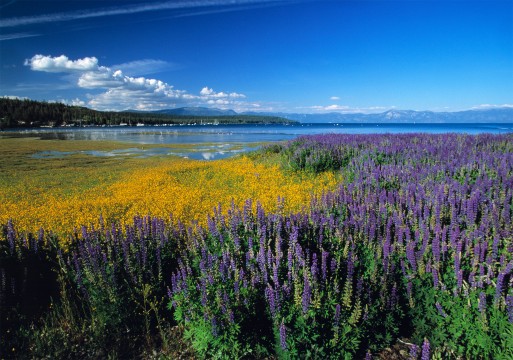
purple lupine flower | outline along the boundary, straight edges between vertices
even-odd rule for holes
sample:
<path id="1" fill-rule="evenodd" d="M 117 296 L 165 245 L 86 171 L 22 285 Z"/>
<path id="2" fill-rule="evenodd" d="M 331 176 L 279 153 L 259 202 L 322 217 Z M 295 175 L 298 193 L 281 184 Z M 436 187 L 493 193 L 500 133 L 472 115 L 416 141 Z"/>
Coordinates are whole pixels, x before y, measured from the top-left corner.
<path id="1" fill-rule="evenodd" d="M 286 336 L 286 328 L 284 324 L 283 319 L 279 329 L 280 337 L 280 344 L 283 350 L 285 350 L 287 349 Z"/>
<path id="2" fill-rule="evenodd" d="M 269 285 L 268 285 L 265 290 L 265 296 L 269 304 L 270 311 L 273 318 L 275 317 L 276 313 L 276 308 L 275 301 L 274 292 L 271 286 Z"/>
<path id="3" fill-rule="evenodd" d="M 433 277 L 433 279 L 434 287 L 437 288 L 439 284 L 439 279 L 438 272 L 436 268 L 433 268 L 431 272 Z"/>
<path id="4" fill-rule="evenodd" d="M 349 280 L 352 279 L 354 272 L 354 264 L 352 256 L 352 252 L 350 252 L 347 259 L 347 277 Z"/>
<path id="5" fill-rule="evenodd" d="M 440 237 L 441 231 L 440 226 L 437 222 L 437 224 L 435 227 L 435 236 L 432 243 L 432 248 L 433 258 L 435 259 L 435 263 L 438 263 L 440 260 Z"/>
<path id="6" fill-rule="evenodd" d="M 424 342 L 422 346 L 422 350 L 421 359 L 424 360 L 429 360 L 430 358 L 430 344 L 428 340 L 424 338 Z"/>
<path id="7" fill-rule="evenodd" d="M 407 277 L 407 274 L 404 260 L 401 257 L 400 262 L 400 263 L 402 274 L 405 277 Z"/>
<path id="8" fill-rule="evenodd" d="M 332 258 L 330 264 L 330 270 L 332 274 L 335 273 L 337 267 L 337 263 L 335 258 Z"/>
<path id="9" fill-rule="evenodd" d="M 417 345 L 413 344 L 410 348 L 410 352 L 409 353 L 410 359 L 414 359 L 414 360 L 418 358 L 418 354 L 419 348 Z"/>
<path id="10" fill-rule="evenodd" d="M 493 239 L 492 250 L 492 258 L 490 259 L 490 263 L 494 260 L 497 258 L 497 254 L 499 253 L 499 249 L 500 237 L 497 235 L 495 235 Z M 492 264 L 488 264 L 490 265 Z"/>
<path id="11" fill-rule="evenodd" d="M 463 270 L 459 270 L 457 273 L 457 288 L 460 289 L 461 289 L 463 282 Z"/>
<path id="12" fill-rule="evenodd" d="M 234 283 L 234 292 L 236 296 L 238 296 L 240 291 L 240 285 L 238 280 L 235 280 Z"/>
<path id="13" fill-rule="evenodd" d="M 318 268 L 317 261 L 317 257 L 316 253 L 313 253 L 312 258 L 311 272 L 312 274 L 312 281 L 315 283 L 317 279 Z"/>
<path id="14" fill-rule="evenodd" d="M 504 280 L 504 277 L 510 273 L 513 269 L 513 262 L 509 262 L 503 271 L 501 271 L 497 277 L 496 282 L 496 286 L 495 301 L 498 301 L 502 293 L 502 289 Z"/>
<path id="15" fill-rule="evenodd" d="M 276 289 L 280 288 L 279 287 L 278 269 L 278 266 L 275 264 L 273 264 L 273 282 Z"/>
<path id="16" fill-rule="evenodd" d="M 287 278 L 290 283 L 292 280 L 293 259 L 293 251 L 292 247 L 289 247 L 287 257 L 287 265 L 288 271 Z"/>
<path id="17" fill-rule="evenodd" d="M 323 250 L 322 252 L 321 263 L 321 272 L 323 281 L 325 281 L 327 277 L 327 262 L 329 254 L 329 253 Z"/>
<path id="18" fill-rule="evenodd" d="M 439 302 L 436 302 L 435 306 L 436 306 L 438 312 L 441 316 L 445 318 L 446 316 L 447 318 L 447 315 L 443 309 L 443 308 Z"/>
<path id="19" fill-rule="evenodd" d="M 483 243 L 481 245 L 481 250 L 479 256 L 479 261 L 480 263 L 484 262 L 485 258 L 488 248 L 488 243 L 487 241 L 483 241 Z"/>
<path id="20" fill-rule="evenodd" d="M 471 288 L 476 288 L 477 286 L 475 279 L 475 271 L 473 270 L 469 275 L 469 281 L 468 279 L 470 286 L 471 284 Z"/>
<path id="21" fill-rule="evenodd" d="M 294 225 L 290 234 L 290 242 L 292 243 L 296 243 L 299 237 L 299 231 L 298 227 Z"/>
<path id="22" fill-rule="evenodd" d="M 303 313 L 307 312 L 310 305 L 311 297 L 311 292 L 310 283 L 307 276 L 305 271 L 304 280 L 304 285 L 302 297 L 302 307 Z"/>
<path id="23" fill-rule="evenodd" d="M 513 323 L 513 295 L 507 295 L 506 298 L 506 309 L 508 314 L 508 318 L 510 323 Z"/>
<path id="24" fill-rule="evenodd" d="M 410 241 L 407 245 L 406 248 L 406 256 L 411 266 L 413 271 L 415 272 L 417 271 L 417 267 L 415 253 L 414 251 L 415 243 Z"/>

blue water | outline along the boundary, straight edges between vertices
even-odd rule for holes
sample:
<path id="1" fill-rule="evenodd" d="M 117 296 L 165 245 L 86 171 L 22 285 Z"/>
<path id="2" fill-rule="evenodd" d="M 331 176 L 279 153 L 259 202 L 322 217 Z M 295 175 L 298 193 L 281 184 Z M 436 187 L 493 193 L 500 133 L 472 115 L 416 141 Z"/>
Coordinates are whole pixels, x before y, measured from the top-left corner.
<path id="1" fill-rule="evenodd" d="M 494 134 L 513 133 L 513 124 L 332 124 L 303 124 L 292 125 L 199 125 L 148 127 L 98 127 L 76 128 L 45 128 L 9 130 L 0 132 L 0 138 L 5 137 L 36 137 L 42 139 L 81 140 L 107 140 L 131 143 L 126 150 L 120 150 L 109 152 L 101 152 L 95 151 L 85 152 L 95 156 L 134 156 L 143 157 L 157 155 L 176 155 L 189 158 L 210 160 L 228 157 L 241 152 L 251 150 L 261 143 L 291 140 L 301 135 L 329 133 L 363 134 L 378 133 L 460 133 L 473 134 L 490 133 Z M 70 155 L 66 154 L 54 152 L 34 155 L 41 158 Z M 134 147 L 133 144 L 141 145 L 148 144 L 158 144 L 164 146 L 154 149 L 144 149 L 144 147 Z M 194 149 L 189 151 L 171 145 L 195 144 Z"/>

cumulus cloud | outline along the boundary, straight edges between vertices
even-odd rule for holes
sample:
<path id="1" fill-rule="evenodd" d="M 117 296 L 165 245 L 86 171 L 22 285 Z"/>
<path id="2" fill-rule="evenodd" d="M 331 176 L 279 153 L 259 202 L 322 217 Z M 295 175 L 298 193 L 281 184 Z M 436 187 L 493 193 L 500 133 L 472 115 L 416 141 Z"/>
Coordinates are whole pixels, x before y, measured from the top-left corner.
<path id="1" fill-rule="evenodd" d="M 25 65 L 30 66 L 31 70 L 53 73 L 59 73 L 74 74 L 77 87 L 95 91 L 100 93 L 90 94 L 88 105 L 94 108 L 102 110 L 119 110 L 128 109 L 151 110 L 169 107 L 188 106 L 203 106 L 210 105 L 226 109 L 230 108 L 239 109 L 255 108 L 253 106 L 242 101 L 247 96 L 236 92 L 218 92 L 207 86 L 201 89 L 197 95 L 191 94 L 184 90 L 180 90 L 164 81 L 152 78 L 129 76 L 119 69 L 99 65 L 96 57 L 86 57 L 82 59 L 72 60 L 64 55 L 55 57 L 40 55 L 36 55 L 25 61 Z M 161 64 L 159 60 L 142 60 L 138 62 L 127 63 L 126 67 L 133 69 L 141 65 L 146 66 L 152 63 Z"/>
<path id="2" fill-rule="evenodd" d="M 87 106 L 86 105 L 85 101 L 78 99 L 80 98 L 76 98 L 71 100 L 65 101 L 63 102 L 67 104 L 69 105 L 76 106 L 78 106 L 82 107 Z"/>
<path id="3" fill-rule="evenodd" d="M 336 101 L 340 100 L 340 97 L 337 96 L 333 96 L 329 98 L 331 99 L 329 100 Z"/>
<path id="4" fill-rule="evenodd" d="M 99 70 L 97 57 L 86 57 L 82 59 L 74 60 L 70 60 L 67 56 L 63 55 L 54 57 L 37 54 L 30 59 L 25 60 L 25 65 L 30 66 L 32 70 L 48 72 L 74 72 Z"/>
<path id="5" fill-rule="evenodd" d="M 204 99 L 224 99 L 229 98 L 233 99 L 240 98 L 244 98 L 247 97 L 243 94 L 236 93 L 234 92 L 230 93 L 220 92 L 216 92 L 212 89 L 207 87 L 203 87 L 200 92 L 200 96 Z"/>

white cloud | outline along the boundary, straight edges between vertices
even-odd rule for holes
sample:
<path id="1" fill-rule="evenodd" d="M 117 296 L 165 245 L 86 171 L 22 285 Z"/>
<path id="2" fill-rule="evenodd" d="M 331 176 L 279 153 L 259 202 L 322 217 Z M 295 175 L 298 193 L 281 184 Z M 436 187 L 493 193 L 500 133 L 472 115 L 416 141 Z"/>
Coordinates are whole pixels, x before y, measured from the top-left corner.
<path id="1" fill-rule="evenodd" d="M 4 95 L 0 97 L 3 98 L 14 100 L 22 100 L 29 99 L 25 97 L 21 97 L 14 95 Z"/>
<path id="2" fill-rule="evenodd" d="M 234 99 L 239 98 L 243 98 L 247 97 L 243 94 L 236 93 L 234 92 L 230 93 L 220 92 L 216 92 L 212 89 L 207 87 L 201 88 L 200 95 L 204 100 L 210 99 L 224 99 L 229 98 Z"/>
<path id="3" fill-rule="evenodd" d="M 176 67 L 177 66 L 166 61 L 153 59 L 143 59 L 120 64 L 112 66 L 113 68 L 120 69 L 124 73 L 131 76 L 138 75 L 144 75 L 157 73 L 166 70 L 170 68 Z"/>
<path id="4" fill-rule="evenodd" d="M 389 107 L 381 106 L 359 107 L 352 107 L 347 105 L 343 105 L 331 104 L 333 105 L 322 106 L 318 105 L 312 106 L 305 108 L 301 108 L 306 110 L 309 112 L 319 113 L 328 112 L 355 113 L 378 113 L 395 108 L 395 106 L 387 106 Z"/>
<path id="5" fill-rule="evenodd" d="M 329 100 L 336 101 L 340 100 L 340 97 L 337 96 L 333 96 L 329 98 L 331 99 Z"/>
<path id="6" fill-rule="evenodd" d="M 500 105 L 494 104 L 482 104 L 475 106 L 471 107 L 472 110 L 477 110 L 482 109 L 480 110 L 489 109 L 510 108 L 513 108 L 513 104 L 504 104 Z"/>
<path id="7" fill-rule="evenodd" d="M 322 106 L 312 106 L 311 109 L 318 111 L 346 111 L 351 110 L 349 106 L 332 104 L 334 105 Z"/>
<path id="8" fill-rule="evenodd" d="M 210 96 L 213 92 L 213 90 L 208 88 L 209 87 L 205 87 L 201 89 L 200 94 L 200 95 L 205 96 Z"/>
<path id="9" fill-rule="evenodd" d="M 32 70 L 48 72 L 73 72 L 88 71 L 99 70 L 97 57 L 86 57 L 82 59 L 74 60 L 70 60 L 67 56 L 63 55 L 54 57 L 37 54 L 30 59 L 25 60 L 25 65 L 30 66 Z"/>
<path id="10" fill-rule="evenodd" d="M 119 110 L 130 109 L 151 110 L 169 107 L 190 106 L 214 106 L 226 109 L 231 108 L 241 111 L 255 108 L 254 104 L 249 104 L 241 100 L 247 98 L 244 94 L 233 92 L 217 92 L 213 89 L 208 87 L 202 88 L 197 95 L 191 94 L 184 90 L 175 89 L 172 85 L 158 79 L 128 76 L 120 69 L 100 66 L 96 57 L 86 57 L 81 59 L 73 60 L 64 55 L 56 57 L 46 56 L 38 54 L 25 61 L 25 65 L 36 71 L 68 74 L 77 87 L 90 90 L 95 92 L 88 95 L 89 99 L 87 105 L 96 109 L 105 110 Z M 133 69 L 142 66 L 165 63 L 157 60 L 143 60 L 125 64 L 125 67 Z"/>
<path id="11" fill-rule="evenodd" d="M 75 106 L 82 106 L 80 107 L 86 106 L 86 105 L 85 101 L 81 100 L 77 98 L 75 98 L 70 101 L 66 102 L 70 105 Z"/>

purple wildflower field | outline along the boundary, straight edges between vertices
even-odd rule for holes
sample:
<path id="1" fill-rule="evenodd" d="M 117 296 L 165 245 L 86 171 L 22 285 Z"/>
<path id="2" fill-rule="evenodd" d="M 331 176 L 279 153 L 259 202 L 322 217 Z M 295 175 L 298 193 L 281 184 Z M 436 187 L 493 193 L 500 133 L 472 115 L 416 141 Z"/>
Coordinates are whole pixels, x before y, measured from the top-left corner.
<path id="1" fill-rule="evenodd" d="M 163 323 L 181 326 L 197 357 L 298 358 L 370 358 L 400 339 L 409 344 L 411 358 L 428 359 L 436 355 L 445 358 L 511 358 L 513 352 L 513 135 L 414 134 L 398 135 L 329 135 L 303 136 L 274 148 L 289 169 L 313 174 L 322 171 L 339 171 L 343 178 L 338 189 L 316 198 L 300 213 L 269 213 L 257 203 L 248 200 L 243 208 L 215 209 L 206 226 L 138 216 L 130 226 L 106 225 L 99 229 L 83 228 L 68 252 L 51 249 L 51 234 L 46 232 L 35 236 L 17 233 L 12 223 L 5 224 L 2 256 L 20 259 L 44 255 L 58 264 L 61 281 L 69 286 L 68 297 L 82 306 L 81 317 L 114 336 L 122 337 L 125 325 L 132 323 L 136 333 L 157 333 Z M 3 275 L 2 291 L 14 286 L 8 275 Z M 104 334 L 103 343 L 112 341 Z"/>

